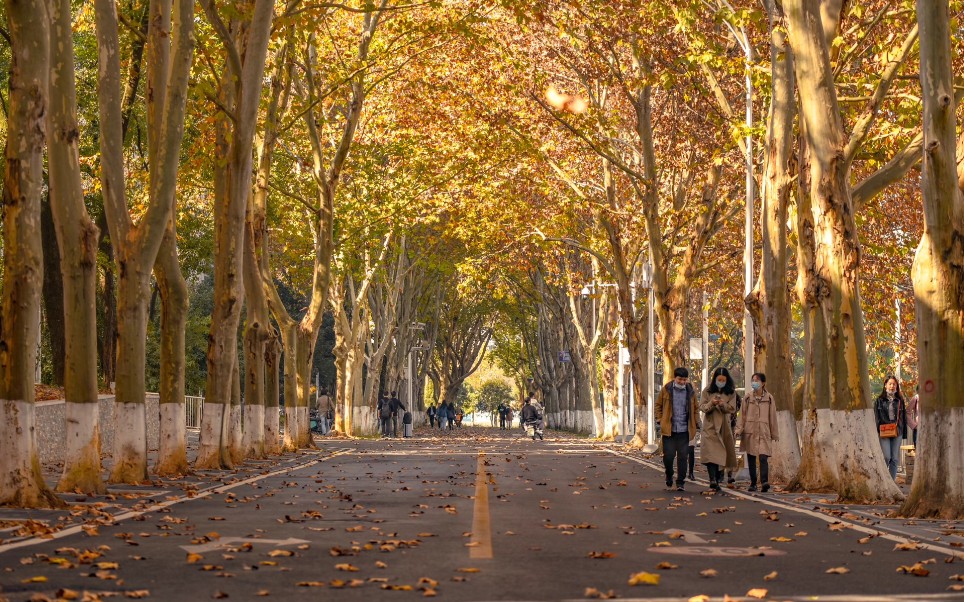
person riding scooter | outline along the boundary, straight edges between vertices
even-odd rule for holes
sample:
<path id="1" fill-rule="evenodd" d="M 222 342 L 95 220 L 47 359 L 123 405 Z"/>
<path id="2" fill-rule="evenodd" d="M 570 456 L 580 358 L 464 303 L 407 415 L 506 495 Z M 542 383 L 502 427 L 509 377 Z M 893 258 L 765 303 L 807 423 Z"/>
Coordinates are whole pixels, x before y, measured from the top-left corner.
<path id="1" fill-rule="evenodd" d="M 543 432 L 543 408 L 536 398 L 534 393 L 530 393 L 529 397 L 525 401 L 522 409 L 520 418 L 526 430 L 527 434 L 531 434 L 534 441 L 537 436 L 540 440 L 544 439 Z"/>

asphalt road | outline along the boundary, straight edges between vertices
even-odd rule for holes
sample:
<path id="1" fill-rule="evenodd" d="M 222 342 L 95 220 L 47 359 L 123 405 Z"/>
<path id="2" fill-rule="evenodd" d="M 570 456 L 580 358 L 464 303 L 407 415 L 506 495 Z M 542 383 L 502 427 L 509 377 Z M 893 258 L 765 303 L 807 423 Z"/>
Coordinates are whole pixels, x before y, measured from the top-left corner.
<path id="1" fill-rule="evenodd" d="M 384 441 L 319 440 L 319 450 L 253 464 L 233 473 L 203 473 L 184 480 L 114 490 L 105 498 L 72 497 L 69 511 L 0 511 L 0 600 L 69 599 L 71 592 L 165 600 L 258 599 L 262 598 L 368 600 L 374 595 L 405 600 L 428 595 L 451 600 L 538 600 L 587 599 L 587 588 L 629 599 L 686 600 L 699 595 L 745 599 L 753 589 L 766 589 L 765 599 L 780 600 L 964 600 L 964 593 L 947 589 L 964 583 L 964 532 L 957 523 L 888 520 L 886 508 L 841 508 L 818 496 L 750 495 L 735 490 L 712 495 L 690 482 L 685 493 L 667 491 L 655 463 L 591 441 L 549 433 L 546 442 L 535 442 L 493 429 L 467 429 L 443 436 Z M 631 576 L 642 573 L 658 576 L 658 584 L 630 585 Z"/>

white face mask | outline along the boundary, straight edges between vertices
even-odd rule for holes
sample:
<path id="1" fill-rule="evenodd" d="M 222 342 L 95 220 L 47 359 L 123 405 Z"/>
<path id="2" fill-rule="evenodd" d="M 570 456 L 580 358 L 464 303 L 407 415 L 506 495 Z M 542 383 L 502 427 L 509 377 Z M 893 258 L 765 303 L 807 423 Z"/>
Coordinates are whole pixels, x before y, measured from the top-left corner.
<path id="1" fill-rule="evenodd" d="M 718 379 L 715 381 L 716 383 L 717 388 L 721 389 L 725 387 L 727 381 L 725 379 L 723 380 Z"/>

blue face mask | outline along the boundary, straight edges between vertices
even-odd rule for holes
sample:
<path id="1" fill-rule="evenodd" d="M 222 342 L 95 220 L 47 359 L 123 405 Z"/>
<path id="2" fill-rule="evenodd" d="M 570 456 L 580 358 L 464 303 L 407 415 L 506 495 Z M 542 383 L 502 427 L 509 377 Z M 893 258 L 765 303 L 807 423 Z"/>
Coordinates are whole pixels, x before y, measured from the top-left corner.
<path id="1" fill-rule="evenodd" d="M 759 381 L 754 381 L 752 382 L 751 383 L 751 388 L 755 391 L 759 390 L 763 384 Z"/>

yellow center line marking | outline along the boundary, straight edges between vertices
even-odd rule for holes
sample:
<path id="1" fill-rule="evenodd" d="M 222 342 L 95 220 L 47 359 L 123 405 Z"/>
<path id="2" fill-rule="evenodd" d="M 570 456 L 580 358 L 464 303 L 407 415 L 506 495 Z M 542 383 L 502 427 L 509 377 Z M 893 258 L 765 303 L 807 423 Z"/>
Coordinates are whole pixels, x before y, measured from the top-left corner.
<path id="1" fill-rule="evenodd" d="M 490 515 L 489 508 L 488 484 L 489 480 L 485 468 L 484 452 L 479 452 L 477 464 L 477 472 L 475 496 L 473 513 L 472 536 L 470 543 L 470 558 L 477 559 L 489 559 L 493 558 Z"/>

